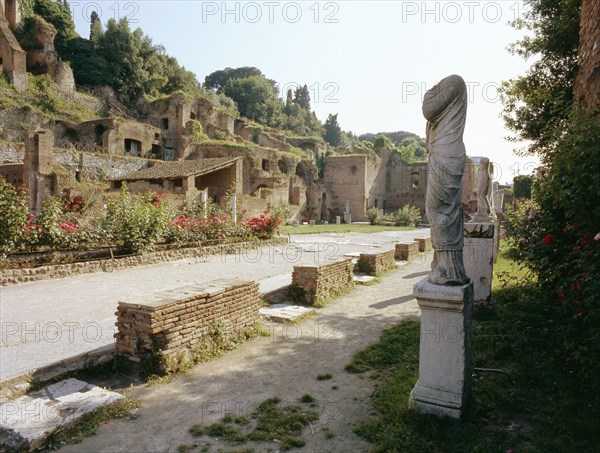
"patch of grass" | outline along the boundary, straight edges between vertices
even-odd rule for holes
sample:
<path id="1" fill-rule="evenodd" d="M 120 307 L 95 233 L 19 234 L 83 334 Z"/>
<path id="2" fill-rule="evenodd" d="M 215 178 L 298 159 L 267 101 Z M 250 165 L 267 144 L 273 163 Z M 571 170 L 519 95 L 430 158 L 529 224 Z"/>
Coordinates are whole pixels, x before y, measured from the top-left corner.
<path id="1" fill-rule="evenodd" d="M 347 224 L 338 225 L 334 224 L 330 224 L 328 225 L 317 225 L 313 226 L 307 225 L 300 225 L 296 227 L 289 225 L 285 225 L 280 228 L 281 234 L 311 234 L 334 233 L 338 234 L 345 233 L 375 233 L 387 231 L 405 231 L 412 230 L 415 228 L 407 227 L 385 226 L 380 225 L 354 224 L 347 225 Z"/>
<path id="2" fill-rule="evenodd" d="M 127 420 L 135 420 L 138 416 L 131 412 L 140 407 L 140 403 L 133 399 L 127 397 L 114 404 L 105 406 L 91 413 L 85 415 L 78 421 L 71 425 L 59 428 L 49 435 L 39 450 L 56 450 L 67 444 L 71 444 L 80 443 L 85 438 L 95 434 L 100 426 L 110 420 L 116 419 Z"/>
<path id="3" fill-rule="evenodd" d="M 335 433 L 328 428 L 326 427 L 324 427 L 323 430 L 323 432 L 326 438 L 329 439 L 333 438 L 337 435 Z"/>
<path id="4" fill-rule="evenodd" d="M 325 373 L 317 375 L 317 380 L 321 381 L 324 380 L 328 380 L 332 379 L 333 376 L 329 373 Z"/>
<path id="5" fill-rule="evenodd" d="M 314 403 L 316 400 L 313 396 L 307 393 L 303 394 L 298 400 L 299 402 L 304 403 Z"/>
<path id="6" fill-rule="evenodd" d="M 339 387 L 336 385 L 334 385 L 330 388 L 332 388 L 332 390 L 337 390 Z"/>
<path id="7" fill-rule="evenodd" d="M 217 437 L 221 438 L 228 443 L 233 445 L 237 444 L 241 444 L 246 442 L 246 438 L 245 434 L 241 431 L 227 424 L 220 422 L 209 425 L 204 431 L 205 434 L 212 437 Z"/>
<path id="8" fill-rule="evenodd" d="M 554 359 L 552 337 L 541 313 L 544 308 L 537 296 L 537 288 L 505 253 L 501 253 L 495 268 L 495 278 L 503 283 L 493 290 L 493 306 L 473 310 L 473 363 L 474 367 L 497 368 L 507 371 L 514 381 L 517 393 L 512 395 L 510 381 L 500 375 L 482 373 L 472 379 L 470 400 L 461 421 L 421 414 L 407 407 L 409 394 L 418 377 L 419 325 L 418 321 L 404 321 L 400 325 L 384 331 L 379 342 L 357 353 L 346 369 L 351 372 L 362 373 L 372 370 L 382 376 L 371 397 L 375 414 L 354 431 L 359 435 L 374 444 L 374 452 L 410 451 L 416 452 L 442 451 L 453 452 L 483 452 L 594 451 L 600 443 L 600 407 L 597 396 L 586 392 Z"/>
<path id="9" fill-rule="evenodd" d="M 189 445 L 181 444 L 183 445 L 179 445 L 177 449 L 178 453 L 187 453 L 193 450 L 199 446 L 197 444 Z"/>
<path id="10" fill-rule="evenodd" d="M 242 444 L 248 441 L 266 442 L 271 441 L 279 441 L 279 450 L 286 450 L 303 447 L 305 443 L 300 437 L 304 429 L 312 421 L 318 420 L 318 413 L 304 410 L 300 405 L 293 405 L 281 406 L 281 400 L 277 397 L 272 397 L 262 402 L 251 415 L 251 420 L 244 417 L 235 417 L 227 413 L 220 422 L 214 423 L 206 427 L 195 425 L 189 431 L 195 437 L 208 436 L 221 438 L 229 444 Z M 316 400 L 312 395 L 304 394 L 299 401 L 312 407 Z M 232 427 L 232 423 L 245 427 L 245 431 Z M 254 451 L 250 448 L 246 448 L 238 452 L 247 452 Z"/>

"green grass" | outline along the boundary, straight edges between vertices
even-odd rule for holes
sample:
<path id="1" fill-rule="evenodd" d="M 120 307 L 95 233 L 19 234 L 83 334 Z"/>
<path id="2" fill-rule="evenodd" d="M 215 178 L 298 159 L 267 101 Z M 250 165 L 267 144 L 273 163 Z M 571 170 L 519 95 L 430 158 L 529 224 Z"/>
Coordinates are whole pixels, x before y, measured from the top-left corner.
<path id="1" fill-rule="evenodd" d="M 329 373 L 323 373 L 325 374 L 321 374 L 317 375 L 317 380 L 321 381 L 324 380 L 328 380 L 332 379 L 332 375 Z"/>
<path id="2" fill-rule="evenodd" d="M 387 231 L 405 231 L 412 230 L 415 228 L 407 227 L 384 226 L 380 225 L 356 224 L 345 224 L 339 225 L 333 224 L 327 225 L 317 225 L 313 226 L 307 225 L 300 225 L 296 227 L 288 225 L 281 227 L 281 234 L 305 234 L 328 233 L 375 233 Z"/>
<path id="3" fill-rule="evenodd" d="M 279 441 L 278 449 L 283 451 L 303 447 L 306 443 L 300 438 L 306 426 L 312 421 L 318 420 L 318 414 L 299 405 L 288 405 L 282 406 L 280 398 L 273 397 L 263 401 L 251 415 L 250 419 L 243 417 L 236 417 L 227 413 L 220 421 L 207 426 L 195 425 L 190 428 L 189 432 L 195 438 L 205 436 L 221 438 L 230 445 L 238 445 L 253 441 L 260 442 Z M 316 400 L 311 394 L 305 394 L 297 400 L 301 403 L 312 407 L 316 406 Z M 188 451 L 189 445 L 181 444 L 182 451 Z M 254 451 L 250 447 L 239 451 L 245 452 Z M 237 424 L 238 427 L 231 426 Z"/>
<path id="4" fill-rule="evenodd" d="M 544 308 L 538 300 L 536 286 L 525 278 L 527 272 L 516 265 L 503 249 L 496 266 L 492 308 L 475 309 L 473 319 L 473 363 L 475 367 L 497 368 L 507 371 L 514 380 L 516 395 L 512 394 L 510 381 L 503 376 L 483 373 L 472 379 L 472 392 L 462 422 L 420 414 L 407 408 L 409 394 L 418 377 L 419 322 L 407 321 L 383 332 L 379 342 L 357 353 L 346 369 L 354 373 L 374 372 L 381 375 L 371 399 L 376 414 L 356 428 L 356 433 L 374 444 L 374 452 L 512 452 L 551 452 L 598 451 L 600 418 L 598 396 L 590 394 L 556 363 L 551 338 L 545 318 L 539 314 Z"/>
<path id="5" fill-rule="evenodd" d="M 139 402 L 133 399 L 127 397 L 116 403 L 103 407 L 91 413 L 85 415 L 79 420 L 71 425 L 59 428 L 49 435 L 39 450 L 56 450 L 67 444 L 74 444 L 79 443 L 89 436 L 96 434 L 98 428 L 103 424 L 112 419 L 130 420 L 134 420 L 138 417 L 131 412 L 140 407 Z"/>

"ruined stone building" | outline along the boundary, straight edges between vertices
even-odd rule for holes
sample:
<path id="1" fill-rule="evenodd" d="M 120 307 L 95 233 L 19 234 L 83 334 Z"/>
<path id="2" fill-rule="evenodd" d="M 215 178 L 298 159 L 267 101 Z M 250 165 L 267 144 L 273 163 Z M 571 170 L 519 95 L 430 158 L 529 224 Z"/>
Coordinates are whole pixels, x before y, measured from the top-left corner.
<path id="1" fill-rule="evenodd" d="M 26 63 L 26 54 L 16 39 L 12 31 L 20 22 L 20 16 L 18 0 L 0 0 L 0 66 L 11 82 L 17 89 L 25 89 L 27 86 Z"/>

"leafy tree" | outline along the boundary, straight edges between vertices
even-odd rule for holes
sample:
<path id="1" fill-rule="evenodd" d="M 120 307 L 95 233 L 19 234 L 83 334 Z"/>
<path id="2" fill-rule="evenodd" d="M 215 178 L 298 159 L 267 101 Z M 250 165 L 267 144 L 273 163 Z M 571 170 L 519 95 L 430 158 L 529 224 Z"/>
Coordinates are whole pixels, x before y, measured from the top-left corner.
<path id="1" fill-rule="evenodd" d="M 386 136 L 382 134 L 381 134 L 379 135 L 378 135 L 374 142 L 374 146 L 376 150 L 380 150 L 385 149 L 391 150 L 393 147 L 393 145 L 390 139 Z"/>
<path id="2" fill-rule="evenodd" d="M 10 184 L 0 177 L 0 211 L 2 214 L 0 217 L 0 257 L 15 250 L 23 236 L 23 232 L 27 222 L 27 217 L 29 210 L 27 200 L 24 193 L 16 189 Z"/>
<path id="3" fill-rule="evenodd" d="M 62 55 L 64 59 L 71 63 L 77 84 L 86 86 L 93 85 L 104 85 L 113 86 L 113 80 L 108 60 L 99 52 L 93 41 L 77 37 L 69 41 Z"/>
<path id="4" fill-rule="evenodd" d="M 506 126 L 516 134 L 513 140 L 529 140 L 528 153 L 542 152 L 555 135 L 548 132 L 565 121 L 573 101 L 573 87 L 577 69 L 576 65 L 579 36 L 579 12 L 580 0 L 528 0 L 528 9 L 524 18 L 513 22 L 514 29 L 532 31 L 534 37 L 528 36 L 511 45 L 511 52 L 524 58 L 539 57 L 523 76 L 504 82 L 501 91 L 501 98 L 505 106 L 503 115 Z"/>
<path id="5" fill-rule="evenodd" d="M 55 40 L 55 47 L 60 55 L 66 48 L 68 42 L 72 39 L 77 37 L 74 22 L 72 18 L 69 6 L 65 3 L 48 0 L 35 0 L 33 11 L 55 27 L 57 34 Z"/>
<path id="6" fill-rule="evenodd" d="M 516 199 L 531 199 L 532 191 L 532 185 L 534 179 L 532 175 L 520 175 L 513 178 L 513 194 Z"/>
<path id="7" fill-rule="evenodd" d="M 293 105 L 293 99 L 292 90 L 288 88 L 286 96 L 286 100 L 284 112 L 287 114 L 285 115 L 290 115 L 292 111 Z"/>
<path id="8" fill-rule="evenodd" d="M 325 131 L 324 138 L 326 142 L 333 146 L 337 146 L 341 143 L 342 139 L 342 132 L 341 128 L 338 123 L 338 114 L 330 114 L 324 124 Z"/>
<path id="9" fill-rule="evenodd" d="M 310 111 L 310 96 L 308 88 L 306 84 L 304 86 L 296 89 L 294 93 L 294 102 L 305 109 Z"/>
<path id="10" fill-rule="evenodd" d="M 264 74 L 257 67 L 248 67 L 232 68 L 228 67 L 224 69 L 216 71 L 205 77 L 204 88 L 215 90 L 218 93 L 223 92 L 228 82 L 233 79 L 240 79 L 255 76 L 260 77 L 264 77 Z M 273 80 L 267 79 L 275 89 L 276 84 Z"/>
<path id="11" fill-rule="evenodd" d="M 273 86 L 264 76 L 251 76 L 244 78 L 233 78 L 229 80 L 223 90 L 224 94 L 228 96 L 236 102 L 240 114 L 260 123 L 271 126 L 278 126 L 281 122 L 283 111 L 283 104 L 273 91 Z"/>
<path id="12" fill-rule="evenodd" d="M 90 41 L 95 42 L 93 43 L 98 43 L 103 34 L 101 22 L 99 17 L 96 11 L 93 11 L 90 16 Z"/>

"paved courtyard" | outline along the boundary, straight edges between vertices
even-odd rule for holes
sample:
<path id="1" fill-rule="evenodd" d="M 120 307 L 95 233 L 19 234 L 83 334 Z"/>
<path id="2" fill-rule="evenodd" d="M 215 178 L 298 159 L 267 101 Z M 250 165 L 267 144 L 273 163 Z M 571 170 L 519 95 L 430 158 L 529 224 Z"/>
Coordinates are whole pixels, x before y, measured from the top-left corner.
<path id="1" fill-rule="evenodd" d="M 55 280 L 35 282 L 0 288 L 0 381 L 72 356 L 104 347 L 113 343 L 115 312 L 119 300 L 185 285 L 189 283 L 200 283 L 223 277 L 237 277 L 242 279 L 260 281 L 262 293 L 283 286 L 291 281 L 291 273 L 295 264 L 323 263 L 350 253 L 392 249 L 395 243 L 430 234 L 428 229 L 406 231 L 394 231 L 370 234 L 355 233 L 337 234 L 291 235 L 291 242 L 286 246 L 267 247 L 236 255 L 209 256 L 205 259 L 188 259 L 106 273 L 91 274 Z"/>

